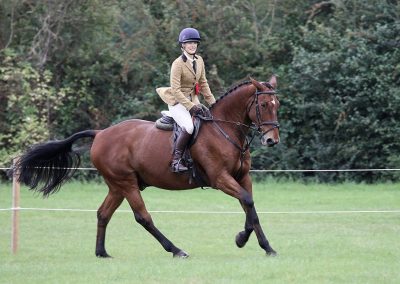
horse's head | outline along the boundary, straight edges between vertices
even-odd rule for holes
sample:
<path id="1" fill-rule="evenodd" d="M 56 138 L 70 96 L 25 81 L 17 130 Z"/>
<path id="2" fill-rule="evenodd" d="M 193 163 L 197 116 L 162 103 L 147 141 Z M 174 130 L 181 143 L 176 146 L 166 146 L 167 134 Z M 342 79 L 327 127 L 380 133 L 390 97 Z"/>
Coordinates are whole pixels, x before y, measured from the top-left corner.
<path id="1" fill-rule="evenodd" d="M 272 76 L 269 82 L 265 82 L 261 83 L 251 78 L 252 84 L 256 87 L 256 91 L 253 96 L 252 101 L 249 105 L 248 109 L 248 113 L 249 117 L 252 121 L 258 128 L 261 134 L 261 143 L 270 147 L 275 145 L 275 144 L 279 143 L 279 125 L 277 116 L 277 112 L 280 105 L 279 101 L 276 95 L 277 80 L 275 76 Z"/>

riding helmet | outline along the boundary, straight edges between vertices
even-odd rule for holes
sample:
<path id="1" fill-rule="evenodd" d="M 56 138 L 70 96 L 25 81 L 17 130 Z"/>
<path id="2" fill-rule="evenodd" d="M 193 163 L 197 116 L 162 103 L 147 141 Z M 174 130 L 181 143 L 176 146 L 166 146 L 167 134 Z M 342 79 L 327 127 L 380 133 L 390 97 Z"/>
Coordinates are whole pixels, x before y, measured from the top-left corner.
<path id="1" fill-rule="evenodd" d="M 199 30 L 197 30 L 193 28 L 186 28 L 182 30 L 179 35 L 179 43 L 194 42 L 192 41 L 200 43 L 201 39 L 200 35 L 198 31 Z"/>

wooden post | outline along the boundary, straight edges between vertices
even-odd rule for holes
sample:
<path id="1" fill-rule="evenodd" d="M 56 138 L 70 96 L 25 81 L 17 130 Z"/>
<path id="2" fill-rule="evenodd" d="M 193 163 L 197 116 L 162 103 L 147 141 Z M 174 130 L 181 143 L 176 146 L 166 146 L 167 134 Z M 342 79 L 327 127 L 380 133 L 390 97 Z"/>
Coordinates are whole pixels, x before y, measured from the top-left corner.
<path id="1" fill-rule="evenodd" d="M 19 214 L 20 206 L 20 184 L 18 180 L 18 177 L 19 173 L 15 172 L 13 174 L 12 196 L 12 234 L 11 243 L 12 253 L 15 254 L 17 253 L 19 240 Z M 14 159 L 13 163 L 13 167 L 18 161 L 18 159 Z"/>

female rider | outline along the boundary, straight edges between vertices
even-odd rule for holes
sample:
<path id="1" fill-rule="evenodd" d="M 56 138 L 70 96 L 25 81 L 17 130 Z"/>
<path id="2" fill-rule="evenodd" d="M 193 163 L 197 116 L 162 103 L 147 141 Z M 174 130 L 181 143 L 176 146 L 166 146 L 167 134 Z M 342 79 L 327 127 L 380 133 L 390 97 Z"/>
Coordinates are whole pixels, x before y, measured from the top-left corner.
<path id="1" fill-rule="evenodd" d="M 182 128 L 182 132 L 177 139 L 173 154 L 171 165 L 172 172 L 183 172 L 189 169 L 181 162 L 182 156 L 193 132 L 193 125 L 192 116 L 198 114 L 202 113 L 198 96 L 201 93 L 208 104 L 211 105 L 216 101 L 210 89 L 206 79 L 204 62 L 201 56 L 197 55 L 196 52 L 201 39 L 198 30 L 191 28 L 184 28 L 179 35 L 179 42 L 182 53 L 172 64 L 170 78 L 171 87 L 166 87 L 158 88 L 157 92 L 165 103 L 167 103 L 171 115 L 177 124 Z"/>

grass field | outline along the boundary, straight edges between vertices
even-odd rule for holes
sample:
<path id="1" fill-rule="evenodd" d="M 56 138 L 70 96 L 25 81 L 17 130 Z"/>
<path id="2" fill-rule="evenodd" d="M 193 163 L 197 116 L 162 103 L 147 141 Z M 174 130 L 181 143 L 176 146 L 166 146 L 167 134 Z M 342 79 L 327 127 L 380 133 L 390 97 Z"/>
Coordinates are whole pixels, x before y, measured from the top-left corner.
<path id="1" fill-rule="evenodd" d="M 400 283 L 400 184 L 363 185 L 359 184 L 326 185 L 268 181 L 254 185 L 254 196 L 261 223 L 273 248 L 279 252 L 279 257 L 267 257 L 258 244 L 254 234 L 243 249 L 235 247 L 234 236 L 243 228 L 244 214 L 235 214 L 242 211 L 237 201 L 216 190 L 166 191 L 153 188 L 146 189 L 142 194 L 150 211 L 190 211 L 186 212 L 152 212 L 153 220 L 160 230 L 179 247 L 191 254 L 188 259 L 173 259 L 134 219 L 125 202 L 110 222 L 105 246 L 114 259 L 97 259 L 94 254 L 97 218 L 95 211 L 51 211 L 23 210 L 20 214 L 20 246 L 17 256 L 10 253 L 11 212 L 7 210 L 0 211 L 0 283 Z M 59 192 L 46 200 L 22 187 L 21 194 L 21 208 L 49 208 L 96 209 L 105 197 L 107 189 L 103 184 L 68 183 Z M 0 184 L 0 208 L 11 208 L 11 184 Z M 398 212 L 348 212 L 353 211 L 385 211 L 390 210 Z"/>

